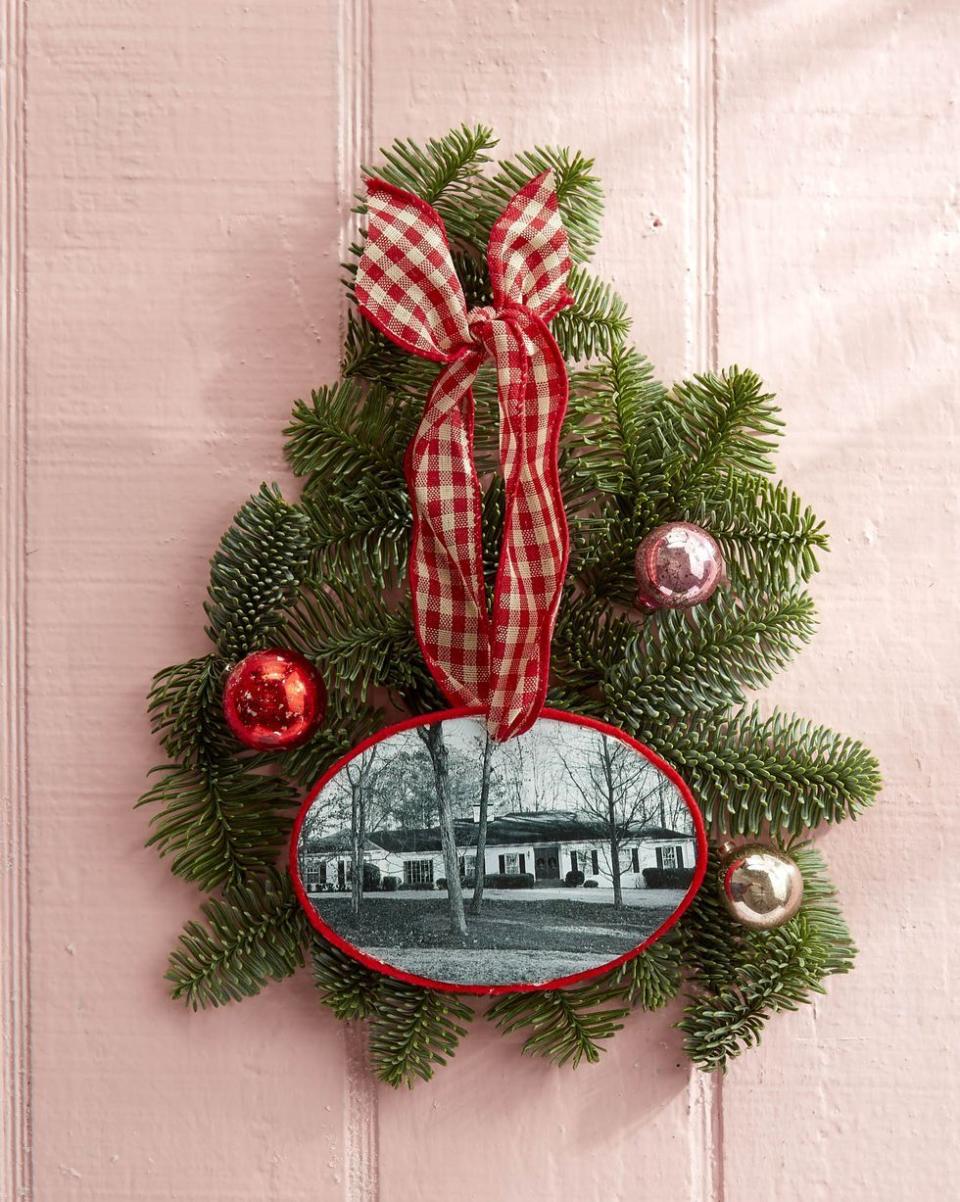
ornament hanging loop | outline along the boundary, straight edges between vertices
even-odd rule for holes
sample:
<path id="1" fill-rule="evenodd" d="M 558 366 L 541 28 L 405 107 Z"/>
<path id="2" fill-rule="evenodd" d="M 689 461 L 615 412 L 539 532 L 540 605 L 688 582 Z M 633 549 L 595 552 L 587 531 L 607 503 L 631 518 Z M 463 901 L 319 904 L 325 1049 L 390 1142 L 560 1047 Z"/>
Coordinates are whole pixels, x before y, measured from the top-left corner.
<path id="1" fill-rule="evenodd" d="M 546 323 L 573 301 L 565 283 L 572 263 L 549 172 L 533 179 L 515 195 L 491 230 L 487 258 L 494 305 L 468 311 L 439 214 L 421 199 L 379 180 L 368 180 L 369 229 L 355 284 L 360 311 L 392 341 L 414 354 L 444 364 L 430 389 L 419 428 L 408 446 L 405 469 L 413 516 L 410 576 L 415 629 L 426 663 L 451 704 L 484 707 L 492 736 L 500 742 L 528 730 L 544 706 L 549 673 L 550 645 L 568 559 L 568 535 L 557 466 L 559 439 L 568 393 L 565 362 Z M 473 384 L 480 365 L 489 357 L 495 364 L 501 424 L 500 457 L 505 486 L 503 534 L 492 606 L 488 609 L 483 573 L 482 497 L 473 455 Z"/>

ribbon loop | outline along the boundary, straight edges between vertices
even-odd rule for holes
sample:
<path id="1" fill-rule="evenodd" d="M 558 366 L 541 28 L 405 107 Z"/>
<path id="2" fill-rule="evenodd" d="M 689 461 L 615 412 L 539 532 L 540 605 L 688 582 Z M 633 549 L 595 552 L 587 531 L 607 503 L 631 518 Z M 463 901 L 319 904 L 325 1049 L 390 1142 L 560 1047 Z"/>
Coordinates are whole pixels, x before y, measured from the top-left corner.
<path id="1" fill-rule="evenodd" d="M 421 423 L 407 450 L 406 473 L 414 520 L 410 573 L 416 631 L 426 661 L 438 685 L 453 704 L 484 706 L 492 735 L 500 741 L 529 729 L 544 704 L 549 672 L 549 649 L 567 563 L 568 539 L 557 467 L 558 439 L 567 401 L 566 365 L 546 323 L 571 301 L 565 282 L 571 263 L 550 174 L 545 172 L 520 189 L 494 225 L 487 250 L 494 305 L 468 311 L 439 216 L 425 201 L 379 180 L 369 181 L 369 238 L 357 269 L 356 292 L 359 308 L 376 327 L 409 352 L 444 363 L 427 397 Z M 481 530 L 482 497 L 473 457 L 473 383 L 480 364 L 489 356 L 496 367 L 501 424 L 500 449 L 506 499 L 500 557 L 490 614 L 484 584 Z"/>

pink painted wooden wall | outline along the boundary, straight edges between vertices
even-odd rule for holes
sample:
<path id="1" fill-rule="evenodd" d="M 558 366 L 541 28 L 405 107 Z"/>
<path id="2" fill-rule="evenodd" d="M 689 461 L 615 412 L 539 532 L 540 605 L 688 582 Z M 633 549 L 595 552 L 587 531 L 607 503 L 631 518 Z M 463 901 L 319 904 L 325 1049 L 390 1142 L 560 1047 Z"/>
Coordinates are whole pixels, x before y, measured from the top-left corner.
<path id="1" fill-rule="evenodd" d="M 4 235 L 3 814 L 3 1201 L 372 1202 L 537 1198 L 814 1202 L 960 1196 L 957 1142 L 958 834 L 958 372 L 960 13 L 952 0 L 689 0 L 685 3 L 484 0 L 3 0 Z M 571 1074 L 518 1058 L 516 1047 L 479 1027 L 450 1067 L 409 1095 L 375 1087 L 362 1069 L 362 1042 L 322 1012 L 305 978 L 218 1013 L 192 1016 L 166 1000 L 161 978 L 168 948 L 199 899 L 142 848 L 145 816 L 130 809 L 157 754 L 142 717 L 142 696 L 156 667 L 200 652 L 205 561 L 237 505 L 263 478 L 285 480 L 279 436 L 291 399 L 333 376 L 338 350 L 338 265 L 360 158 L 396 135 L 431 136 L 464 119 L 494 123 L 508 152 L 538 141 L 571 143 L 595 155 L 610 198 L 600 266 L 633 306 L 636 339 L 665 376 L 736 361 L 756 367 L 780 395 L 789 424 L 781 471 L 830 524 L 834 550 L 814 588 L 823 615 L 820 636 L 770 696 L 862 737 L 880 752 L 888 785 L 880 808 L 822 839 L 862 951 L 855 975 L 836 979 L 817 1006 L 780 1019 L 723 1082 L 692 1074 L 680 1059 L 672 1014 L 635 1017 L 601 1065 Z"/>

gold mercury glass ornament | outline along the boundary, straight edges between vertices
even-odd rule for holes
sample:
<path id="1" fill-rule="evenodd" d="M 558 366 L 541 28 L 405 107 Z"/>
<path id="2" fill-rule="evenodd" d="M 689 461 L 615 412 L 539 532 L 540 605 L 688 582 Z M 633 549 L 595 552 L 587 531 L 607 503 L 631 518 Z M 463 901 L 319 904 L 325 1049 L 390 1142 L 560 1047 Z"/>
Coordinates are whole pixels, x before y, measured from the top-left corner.
<path id="1" fill-rule="evenodd" d="M 725 906 L 734 919 L 749 929 L 759 931 L 772 929 L 783 925 L 797 913 L 803 898 L 803 878 L 797 865 L 788 855 L 768 845 L 753 844 L 736 847 L 728 843 L 722 849 L 723 857 L 720 869 L 720 879 Z"/>

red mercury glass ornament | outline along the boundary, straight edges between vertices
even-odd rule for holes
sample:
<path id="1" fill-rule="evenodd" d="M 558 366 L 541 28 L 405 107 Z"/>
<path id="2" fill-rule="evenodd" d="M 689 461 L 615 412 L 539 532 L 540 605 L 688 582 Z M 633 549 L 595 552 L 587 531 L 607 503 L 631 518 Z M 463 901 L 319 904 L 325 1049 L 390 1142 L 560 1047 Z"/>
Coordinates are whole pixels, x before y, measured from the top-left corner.
<path id="1" fill-rule="evenodd" d="M 715 539 L 705 530 L 689 522 L 675 521 L 659 526 L 646 535 L 636 551 L 635 568 L 638 591 L 637 606 L 647 610 L 666 608 L 689 608 L 705 601 L 713 594 L 721 580 L 724 567 L 723 556 Z"/>
<path id="2" fill-rule="evenodd" d="M 292 650 L 271 648 L 251 653 L 233 667 L 226 680 L 223 695 L 224 716 L 231 731 L 244 746 L 258 750 L 284 750 L 301 745 L 309 738 L 324 717 L 326 706 L 326 691 L 316 668 L 300 654 Z"/>

